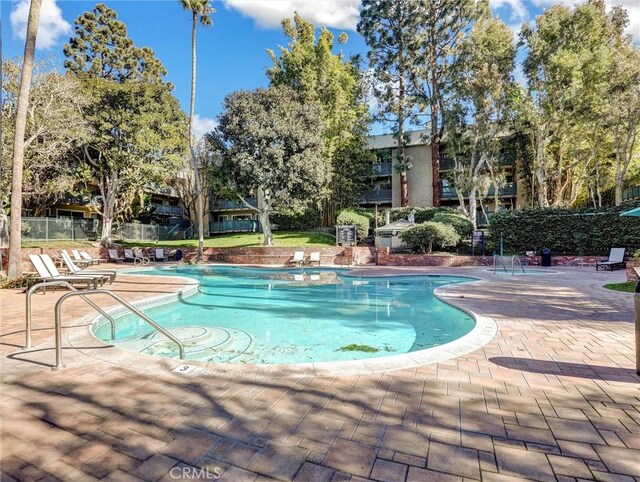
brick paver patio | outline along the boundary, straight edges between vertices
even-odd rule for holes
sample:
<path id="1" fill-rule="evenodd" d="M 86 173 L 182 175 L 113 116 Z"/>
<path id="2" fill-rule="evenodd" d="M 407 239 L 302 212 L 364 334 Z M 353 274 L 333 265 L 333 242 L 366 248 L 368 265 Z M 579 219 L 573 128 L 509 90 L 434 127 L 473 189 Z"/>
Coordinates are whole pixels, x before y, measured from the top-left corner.
<path id="1" fill-rule="evenodd" d="M 2 423 L 1 480 L 35 480 L 219 480 L 232 481 L 272 480 L 321 481 L 509 481 L 640 480 L 640 381 L 634 370 L 632 296 L 601 289 L 602 283 L 622 281 L 623 273 L 596 273 L 594 269 L 566 268 L 558 275 L 519 277 L 499 276 L 497 280 L 450 287 L 448 293 L 452 303 L 495 318 L 499 334 L 480 350 L 441 363 L 376 374 L 335 377 L 260 377 L 221 375 L 176 374 L 167 369 L 135 367 L 95 356 L 105 348 L 99 343 L 64 350 L 65 371 L 52 372 L 53 305 L 63 291 L 34 297 L 34 348 L 24 351 L 24 294 L 16 291 L 1 291 L 0 347 L 2 376 L 0 411 Z M 181 289 L 181 281 L 120 275 L 111 289 L 131 301 Z M 65 326 L 90 311 L 77 299 L 65 308 Z M 431 272 L 435 269 L 385 269 L 384 273 L 410 271 Z M 452 274 L 480 273 L 478 269 L 451 269 Z"/>

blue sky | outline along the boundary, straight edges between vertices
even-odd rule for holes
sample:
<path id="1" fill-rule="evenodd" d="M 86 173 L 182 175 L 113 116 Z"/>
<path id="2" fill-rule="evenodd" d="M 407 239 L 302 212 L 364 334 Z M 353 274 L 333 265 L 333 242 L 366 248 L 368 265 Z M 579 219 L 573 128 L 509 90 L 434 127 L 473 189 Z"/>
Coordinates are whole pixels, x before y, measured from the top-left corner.
<path id="1" fill-rule="evenodd" d="M 271 64 L 265 49 L 287 44 L 279 25 L 280 19 L 297 11 L 318 26 L 325 25 L 335 32 L 345 31 L 349 36 L 349 43 L 335 47 L 347 56 L 366 53 L 366 45 L 354 29 L 358 16 L 359 0 L 220 0 L 212 2 L 216 9 L 213 27 L 198 29 L 198 64 L 196 110 L 198 115 L 197 128 L 202 132 L 210 130 L 221 108 L 222 99 L 233 90 L 253 88 L 267 84 L 265 71 Z M 175 94 L 188 112 L 190 89 L 190 18 L 176 0 L 121 1 L 104 1 L 118 13 L 120 19 L 126 23 L 130 36 L 138 46 L 150 46 L 168 70 L 167 79 L 175 85 Z M 97 3 L 77 0 L 43 0 L 37 55 L 42 58 L 54 58 L 61 64 L 63 59 L 62 48 L 73 32 L 73 22 L 84 10 L 89 10 Z M 23 35 L 29 0 L 0 0 L 2 19 L 2 53 L 4 57 L 21 56 L 24 47 Z M 523 21 L 532 19 L 557 0 L 490 0 L 494 10 L 516 33 Z M 640 2 L 636 0 L 607 0 L 607 5 L 622 4 L 629 10 L 631 21 L 630 32 L 640 38 Z M 575 2 L 562 0 L 570 5 Z"/>

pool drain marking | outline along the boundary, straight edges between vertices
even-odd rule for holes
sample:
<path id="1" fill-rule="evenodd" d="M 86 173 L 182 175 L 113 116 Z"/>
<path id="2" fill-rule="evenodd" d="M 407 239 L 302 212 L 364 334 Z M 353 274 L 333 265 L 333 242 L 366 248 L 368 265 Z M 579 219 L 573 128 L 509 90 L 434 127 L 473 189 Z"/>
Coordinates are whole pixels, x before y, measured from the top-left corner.
<path id="1" fill-rule="evenodd" d="M 195 366 L 183 364 L 178 366 L 172 370 L 173 372 L 186 374 L 196 369 L 196 366 Z"/>

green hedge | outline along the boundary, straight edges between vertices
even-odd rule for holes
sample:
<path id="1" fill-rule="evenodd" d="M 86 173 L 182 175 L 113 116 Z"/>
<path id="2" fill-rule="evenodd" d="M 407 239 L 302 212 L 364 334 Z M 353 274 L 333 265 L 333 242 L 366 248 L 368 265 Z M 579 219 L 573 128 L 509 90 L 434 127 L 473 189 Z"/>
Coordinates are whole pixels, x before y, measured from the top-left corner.
<path id="1" fill-rule="evenodd" d="M 538 251 L 545 247 L 551 248 L 553 254 L 584 255 L 607 255 L 611 247 L 626 247 L 628 256 L 640 247 L 640 217 L 618 217 L 621 212 L 635 208 L 635 204 L 614 208 L 593 211 L 556 208 L 516 211 L 505 211 L 494 214 L 489 221 L 489 236 L 487 245 L 489 249 L 499 249 L 500 235 L 503 235 L 503 248 L 505 253 L 522 253 L 533 250 Z"/>
<path id="2" fill-rule="evenodd" d="M 368 236 L 370 224 L 369 223 L 369 218 L 351 209 L 344 209 L 338 214 L 336 224 L 339 225 L 355 225 L 357 229 L 357 235 L 358 241 L 363 241 Z"/>
<path id="3" fill-rule="evenodd" d="M 401 239 L 410 247 L 412 251 L 420 253 L 431 253 L 433 247 L 438 247 L 440 248 L 457 245 L 460 241 L 460 237 L 452 225 L 439 222 L 426 222 L 412 228 L 408 229 L 400 234 Z"/>
<path id="4" fill-rule="evenodd" d="M 300 213 L 286 212 L 273 213 L 270 217 L 271 222 L 276 225 L 277 225 L 279 230 L 304 231 L 310 230 L 320 226 L 320 213 L 314 209 L 308 209 Z"/>
<path id="5" fill-rule="evenodd" d="M 453 208 L 445 207 L 403 207 L 399 208 L 394 208 L 390 209 L 390 217 L 391 223 L 400 219 L 406 219 L 413 209 L 415 212 L 415 223 L 423 223 L 428 221 L 432 221 L 434 217 L 438 214 L 446 213 L 451 214 L 459 214 L 459 211 Z"/>
<path id="6" fill-rule="evenodd" d="M 458 212 L 444 212 L 442 211 L 437 213 L 433 217 L 433 221 L 451 225 L 456 231 L 461 239 L 462 240 L 471 238 L 474 230 L 472 222 L 463 214 Z"/>

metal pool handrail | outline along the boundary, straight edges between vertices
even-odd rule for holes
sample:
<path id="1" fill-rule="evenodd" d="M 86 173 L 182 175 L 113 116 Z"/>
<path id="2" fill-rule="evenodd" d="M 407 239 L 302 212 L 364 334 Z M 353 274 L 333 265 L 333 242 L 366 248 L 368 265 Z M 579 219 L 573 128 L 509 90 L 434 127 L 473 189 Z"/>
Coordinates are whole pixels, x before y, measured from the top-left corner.
<path id="1" fill-rule="evenodd" d="M 523 265 L 520 259 L 517 255 L 513 255 L 515 256 L 512 256 L 512 275 L 515 275 L 515 260 L 517 259 L 519 265 L 523 273 L 525 273 L 525 270 Z"/>
<path id="2" fill-rule="evenodd" d="M 67 281 L 45 281 L 34 285 L 27 291 L 26 298 L 26 307 L 25 336 L 26 336 L 24 349 L 32 347 L 32 338 L 31 334 L 32 328 L 32 297 L 33 293 L 44 290 L 48 287 L 62 286 L 67 288 L 74 292 L 79 292 L 76 288 Z M 96 304 L 85 296 L 81 296 L 83 300 L 108 320 L 111 325 L 111 340 L 115 340 L 115 320 Z"/>

